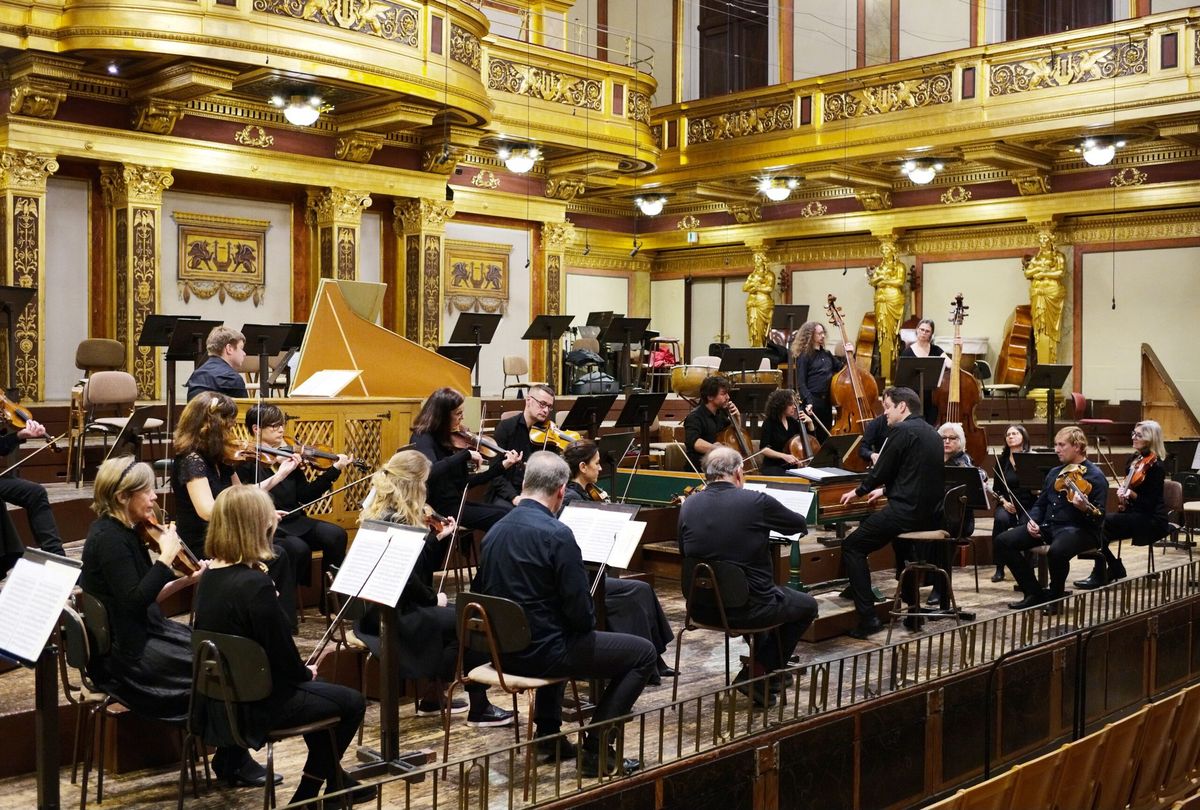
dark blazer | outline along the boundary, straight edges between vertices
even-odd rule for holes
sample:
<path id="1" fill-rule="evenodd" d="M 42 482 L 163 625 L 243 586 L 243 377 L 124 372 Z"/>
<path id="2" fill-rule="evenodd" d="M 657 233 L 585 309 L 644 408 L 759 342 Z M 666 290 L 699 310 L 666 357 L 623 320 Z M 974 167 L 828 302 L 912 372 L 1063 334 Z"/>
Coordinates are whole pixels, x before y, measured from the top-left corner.
<path id="1" fill-rule="evenodd" d="M 445 515 L 456 515 L 464 491 L 467 487 L 490 481 L 505 471 L 499 458 L 490 467 L 472 475 L 467 471 L 471 453 L 466 449 L 458 450 L 446 447 L 439 443 L 433 435 L 425 433 L 413 433 L 411 439 L 414 448 L 431 460 L 432 466 L 427 483 L 427 501 L 438 512 Z"/>
<path id="2" fill-rule="evenodd" d="M 541 448 L 535 448 L 529 439 L 529 426 L 525 423 L 524 412 L 500 421 L 496 426 L 493 437 L 498 446 L 507 450 L 514 450 L 524 454 L 522 461 L 503 472 L 491 481 L 489 496 L 490 500 L 511 503 L 521 492 L 525 464 L 532 452 Z"/>
<path id="3" fill-rule="evenodd" d="M 188 402 L 204 391 L 213 391 L 237 398 L 245 398 L 249 395 L 243 377 L 220 357 L 210 356 L 200 366 L 196 367 L 186 382 Z"/>
<path id="4" fill-rule="evenodd" d="M 268 491 L 277 509 L 288 512 L 319 498 L 332 489 L 342 471 L 332 466 L 309 481 L 301 469 L 297 469 Z M 257 462 L 241 464 L 237 469 L 238 479 L 244 483 L 254 483 L 273 476 L 272 468 Z M 317 521 L 301 509 L 280 522 L 280 528 L 295 534 L 305 534 Z"/>

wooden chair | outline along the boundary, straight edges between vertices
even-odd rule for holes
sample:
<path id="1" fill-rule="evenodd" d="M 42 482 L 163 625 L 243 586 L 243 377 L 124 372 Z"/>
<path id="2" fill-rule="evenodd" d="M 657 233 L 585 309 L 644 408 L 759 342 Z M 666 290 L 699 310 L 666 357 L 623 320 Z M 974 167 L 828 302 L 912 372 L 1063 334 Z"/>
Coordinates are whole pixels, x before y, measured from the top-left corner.
<path id="1" fill-rule="evenodd" d="M 1155 557 L 1155 547 L 1165 548 L 1169 547 L 1186 548 L 1190 562 L 1192 558 L 1192 544 L 1190 540 L 1181 542 L 1178 535 L 1185 530 L 1182 524 L 1184 506 L 1182 485 L 1179 481 L 1167 480 L 1164 484 L 1163 495 L 1164 505 L 1168 514 L 1168 530 L 1166 535 L 1147 544 L 1148 560 L 1147 572 L 1152 574 L 1156 572 Z M 1119 538 L 1117 556 L 1120 557 L 1124 538 Z"/>
<path id="2" fill-rule="evenodd" d="M 1062 764 L 1064 757 L 1064 747 L 1056 750 L 1016 767 L 1012 770 L 1014 782 L 1008 805 L 1015 810 L 1045 806 L 1049 797 L 1053 795 L 1056 783 L 1062 773 Z"/>
<path id="3" fill-rule="evenodd" d="M 1011 794 L 1016 783 L 1015 770 L 1010 770 L 1005 773 L 982 782 L 967 789 L 963 792 L 959 810 L 1004 810 L 1015 805 L 1011 805 Z"/>
<path id="4" fill-rule="evenodd" d="M 580 706 L 577 683 L 572 677 L 535 677 L 503 672 L 503 656 L 524 651 L 531 644 L 531 635 L 524 609 L 512 600 L 479 593 L 465 592 L 459 594 L 456 605 L 457 619 L 458 652 L 454 679 L 446 694 L 443 715 L 444 736 L 443 762 L 448 761 L 451 715 L 449 710 L 456 687 L 467 682 L 482 683 L 508 693 L 512 699 L 515 742 L 520 743 L 518 696 L 523 693 L 527 694 L 527 741 L 525 756 L 525 795 L 528 796 L 530 777 L 533 768 L 534 710 L 534 692 L 538 689 L 569 681 L 576 706 Z M 489 655 L 489 663 L 473 667 L 468 673 L 463 670 L 467 650 Z"/>
<path id="5" fill-rule="evenodd" d="M 86 437 L 89 432 L 98 433 L 104 437 L 106 445 L 109 438 L 114 438 L 114 444 L 109 453 L 120 452 L 123 446 L 127 444 L 137 448 L 143 434 L 153 435 L 162 429 L 164 423 L 162 419 L 148 417 L 144 409 L 135 408 L 138 393 L 136 379 L 126 371 L 108 371 L 97 371 L 91 375 L 84 385 L 82 392 L 82 405 L 85 416 L 83 427 L 74 438 L 77 448 L 73 455 L 76 466 L 73 477 L 78 487 L 83 478 L 83 460 Z M 97 416 L 97 410 L 106 407 L 126 415 L 112 416 Z"/>
<path id="6" fill-rule="evenodd" d="M 688 557 L 682 561 L 681 582 L 686 604 L 684 622 L 676 634 L 676 652 L 672 693 L 672 702 L 677 699 L 682 639 L 685 632 L 701 629 L 724 633 L 725 663 L 725 685 L 730 687 L 730 638 L 746 636 L 749 641 L 749 660 L 751 667 L 756 659 L 756 634 L 776 631 L 781 623 L 747 627 L 737 627 L 730 625 L 727 611 L 743 607 L 749 600 L 749 587 L 745 572 L 741 567 L 733 563 Z M 695 620 L 693 613 L 695 606 L 705 602 L 709 608 L 716 607 L 720 621 L 716 625 Z"/>
<path id="7" fill-rule="evenodd" d="M 1140 742 L 1131 785 L 1129 804 L 1131 810 L 1155 810 L 1162 805 L 1161 793 L 1168 774 L 1168 769 L 1178 730 L 1176 723 L 1184 697 L 1183 691 L 1149 705 L 1144 711 L 1146 715 L 1145 726 L 1149 731 Z"/>
<path id="8" fill-rule="evenodd" d="M 1097 766 L 1097 786 L 1095 810 L 1118 810 L 1128 805 L 1133 781 L 1133 770 L 1129 765 L 1134 759 L 1134 752 L 1138 750 L 1143 741 L 1147 711 L 1143 709 L 1107 727 L 1103 747 Z M 1161 729 L 1154 729 L 1155 734 L 1163 733 Z"/>
<path id="9" fill-rule="evenodd" d="M 182 810 L 185 776 L 190 753 L 203 746 L 203 729 L 196 724 L 195 709 L 197 697 L 202 696 L 223 705 L 227 724 L 233 743 L 240 747 L 249 748 L 242 725 L 241 713 L 237 704 L 258 702 L 270 696 L 273 687 L 269 662 L 263 647 L 251 639 L 239 636 L 194 630 L 192 638 L 193 660 L 192 693 L 180 772 L 178 810 Z M 266 735 L 267 757 L 264 796 L 264 810 L 275 807 L 274 744 L 285 739 L 321 731 L 328 732 L 332 749 L 337 750 L 335 731 L 341 719 L 335 715 L 300 726 L 274 729 Z M 335 771 L 336 789 L 343 790 L 341 768 Z"/>
<path id="10" fill-rule="evenodd" d="M 525 357 L 517 355 L 507 355 L 502 358 L 503 385 L 502 392 L 502 398 L 509 389 L 514 389 L 518 392 L 518 396 L 524 396 L 523 391 L 529 388 L 530 383 L 521 381 L 521 376 L 529 373 L 528 363 Z M 514 383 L 507 382 L 510 376 L 514 378 Z"/>
<path id="11" fill-rule="evenodd" d="M 1200 756 L 1200 686 L 1193 686 L 1183 691 L 1183 699 L 1177 715 L 1173 749 L 1161 791 L 1163 797 L 1177 797 L 1200 787 L 1197 782 L 1197 761 Z"/>
<path id="12" fill-rule="evenodd" d="M 1092 807 L 1097 787 L 1099 763 L 1106 739 L 1106 728 L 1071 743 L 1061 749 L 1063 758 L 1061 772 L 1072 775 L 1072 778 L 1058 780 L 1054 791 L 1046 796 L 1052 799 L 1050 806 L 1059 810 L 1069 810 Z"/>

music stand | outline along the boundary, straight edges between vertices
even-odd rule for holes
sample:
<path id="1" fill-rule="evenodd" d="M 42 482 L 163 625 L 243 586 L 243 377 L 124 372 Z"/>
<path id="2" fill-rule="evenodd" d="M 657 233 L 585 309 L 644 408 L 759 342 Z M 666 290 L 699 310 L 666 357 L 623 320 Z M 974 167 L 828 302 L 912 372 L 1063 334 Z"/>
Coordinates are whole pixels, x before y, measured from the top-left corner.
<path id="1" fill-rule="evenodd" d="M 614 314 L 613 311 L 595 311 L 588 314 L 585 326 L 595 326 L 600 327 L 602 331 L 612 319 Z"/>
<path id="2" fill-rule="evenodd" d="M 796 330 L 807 321 L 810 305 L 781 304 L 775 306 L 773 311 L 770 329 L 783 332 L 785 336 L 784 348 L 788 349 L 788 388 L 796 389 L 795 379 L 796 365 L 796 359 L 791 355 L 790 342 Z"/>
<path id="3" fill-rule="evenodd" d="M 570 410 L 564 419 L 561 426 L 564 430 L 586 431 L 592 440 L 597 439 L 600 426 L 617 399 L 617 394 L 581 395 L 575 400 Z"/>
<path id="4" fill-rule="evenodd" d="M 967 498 L 965 507 L 970 510 L 986 510 L 988 506 L 988 501 L 979 468 L 971 466 L 967 467 L 946 465 L 944 469 L 945 488 L 947 492 L 955 488 L 964 487 Z"/>
<path id="5" fill-rule="evenodd" d="M 21 314 L 32 299 L 37 289 L 32 287 L 0 286 L 0 309 L 6 317 L 7 350 L 8 366 L 5 390 L 7 397 L 14 402 L 19 401 L 18 391 L 15 384 L 16 374 L 16 338 L 14 326 L 16 318 Z"/>
<path id="6" fill-rule="evenodd" d="M 447 343 L 454 344 L 473 344 L 478 347 L 489 344 L 492 340 L 502 316 L 497 313 L 477 313 L 461 312 Z M 476 362 L 474 381 L 472 388 L 472 396 L 476 397 L 480 396 L 480 390 L 478 364 Z"/>
<path id="7" fill-rule="evenodd" d="M 756 428 L 760 421 L 756 417 L 765 413 L 766 402 L 772 392 L 779 389 L 772 383 L 744 383 L 732 388 L 730 392 L 731 399 L 743 415 L 750 418 Z"/>
<path id="8" fill-rule="evenodd" d="M 1168 440 L 1164 442 L 1168 457 L 1163 461 L 1167 469 L 1167 473 L 1173 476 L 1182 472 L 1190 472 L 1193 468 L 1193 463 L 1196 459 L 1198 446 L 1200 448 L 1200 439 L 1190 439 Z"/>
<path id="9" fill-rule="evenodd" d="M 1048 389 L 1047 414 L 1048 442 L 1053 444 L 1055 433 L 1056 392 L 1061 389 L 1072 369 L 1072 364 L 1043 364 L 1039 363 L 1029 373 L 1024 385 L 1026 392 L 1035 389 Z"/>
<path id="10" fill-rule="evenodd" d="M 197 365 L 203 362 L 202 358 L 207 355 L 205 347 L 208 335 L 216 327 L 222 325 L 224 321 L 185 317 L 177 317 L 166 347 L 165 355 L 167 386 L 167 412 L 165 428 L 167 436 L 172 436 L 171 427 L 176 400 L 177 374 L 176 363 L 181 360 L 190 361 Z"/>
<path id="11" fill-rule="evenodd" d="M 471 370 L 477 367 L 481 347 L 472 345 L 443 345 L 436 348 L 437 353 Z"/>
<path id="12" fill-rule="evenodd" d="M 840 434 L 838 435 L 830 435 L 822 444 L 809 462 L 808 466 L 820 468 L 830 467 L 844 469 L 846 457 L 856 452 L 857 446 L 862 438 L 862 434 Z"/>
<path id="13" fill-rule="evenodd" d="M 290 327 L 281 350 L 285 353 L 271 373 L 272 374 L 269 384 L 273 385 L 280 373 L 285 373 L 284 395 L 289 394 L 292 381 L 290 363 L 302 345 L 307 327 L 307 323 L 297 322 L 283 323 L 282 325 Z"/>
<path id="14" fill-rule="evenodd" d="M 762 359 L 767 355 L 766 348 L 728 348 L 723 352 L 718 372 L 739 372 L 743 374 L 759 370 Z"/>
<path id="15" fill-rule="evenodd" d="M 283 352 L 287 341 L 293 330 L 293 324 L 244 324 L 241 331 L 245 339 L 244 347 L 248 354 L 257 354 L 259 371 L 259 399 L 264 398 L 264 387 L 269 386 L 270 369 L 270 357 Z"/>
<path id="16" fill-rule="evenodd" d="M 555 382 L 554 355 L 554 345 L 562 335 L 569 330 L 574 319 L 574 315 L 553 315 L 543 314 L 536 316 L 522 336 L 522 340 L 546 340 L 546 367 L 548 377 L 547 381 L 552 391 L 558 391 Z"/>
<path id="17" fill-rule="evenodd" d="M 610 492 L 615 498 L 615 492 L 617 485 L 617 471 L 620 462 L 626 456 L 636 437 L 636 433 L 632 432 L 610 433 L 598 438 L 597 443 L 602 465 L 602 471 L 606 471 L 610 480 Z"/>
<path id="18" fill-rule="evenodd" d="M 893 384 L 897 387 L 906 387 L 912 389 L 925 403 L 930 392 L 938 387 L 945 360 L 945 356 L 929 357 L 915 357 L 901 356 L 898 360 Z"/>
<path id="19" fill-rule="evenodd" d="M 650 318 L 619 316 L 614 315 L 603 331 L 600 339 L 602 343 L 621 343 L 621 359 L 619 363 L 619 378 L 623 392 L 629 393 L 632 387 L 629 381 L 632 343 L 641 341 L 650 322 Z"/>
<path id="20" fill-rule="evenodd" d="M 1018 477 L 1018 484 L 1023 489 L 1039 493 L 1045 485 L 1045 480 L 1051 469 L 1061 464 L 1055 452 L 1025 452 L 1011 454 Z"/>
<path id="21" fill-rule="evenodd" d="M 638 428 L 641 442 L 642 453 L 649 457 L 649 427 L 656 417 L 667 396 L 667 392 L 636 392 L 628 395 L 624 406 L 615 423 L 616 428 Z"/>

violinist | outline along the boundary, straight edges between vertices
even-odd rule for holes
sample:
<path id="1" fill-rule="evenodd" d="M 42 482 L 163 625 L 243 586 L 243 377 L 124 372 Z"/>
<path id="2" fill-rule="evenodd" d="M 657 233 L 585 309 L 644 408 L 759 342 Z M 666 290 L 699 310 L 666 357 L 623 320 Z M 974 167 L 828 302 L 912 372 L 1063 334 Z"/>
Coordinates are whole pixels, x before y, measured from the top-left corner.
<path id="1" fill-rule="evenodd" d="M 823 441 L 828 435 L 825 429 L 833 423 L 831 388 L 833 378 L 846 364 L 845 357 L 836 357 L 825 348 L 826 329 L 820 322 L 810 321 L 801 326 L 793 339 L 791 350 L 796 359 L 796 388 L 804 403 L 806 412 L 816 417 L 817 424 L 816 431 L 818 440 Z"/>
<path id="2" fill-rule="evenodd" d="M 1165 470 L 1162 462 L 1165 452 L 1161 426 L 1156 421 L 1146 420 L 1136 424 L 1131 435 L 1134 452 L 1128 463 L 1126 476 L 1117 488 L 1118 512 L 1106 514 L 1103 526 L 1102 559 L 1096 561 L 1092 573 L 1087 579 L 1076 581 L 1075 585 L 1083 589 L 1092 589 L 1126 577 L 1126 572 L 1122 563 L 1109 549 L 1109 542 L 1130 537 L 1134 546 L 1147 546 L 1165 537 L 1169 530 L 1167 513 L 1163 497 Z"/>
<path id="3" fill-rule="evenodd" d="M 444 515 L 457 516 L 465 491 L 470 487 L 490 481 L 521 461 L 523 457 L 519 451 L 507 449 L 486 469 L 482 455 L 468 442 L 461 441 L 464 395 L 452 388 L 445 387 L 435 390 L 427 399 L 412 426 L 412 445 L 432 462 L 428 483 L 428 502 L 434 510 Z M 487 530 L 512 508 L 511 504 L 465 501 L 460 524 L 467 528 Z M 472 465 L 481 470 L 472 474 L 468 469 Z"/>
<path id="4" fill-rule="evenodd" d="M 1008 567 L 1025 596 L 1023 600 L 1007 605 L 1013 609 L 1024 609 L 1060 598 L 1063 594 L 1071 559 L 1082 551 L 1099 548 L 1108 481 L 1098 467 L 1086 458 L 1087 440 L 1082 430 L 1073 426 L 1059 430 L 1055 437 L 1055 451 L 1061 464 L 1050 471 L 1038 500 L 1029 511 L 1027 522 L 1002 533 L 996 540 L 996 557 Z M 1050 576 L 1050 590 L 1041 588 L 1031 565 L 1020 552 L 1048 543 L 1050 547 L 1047 559 Z"/>
<path id="5" fill-rule="evenodd" d="M 663 677 L 672 677 L 676 672 L 661 658 L 673 636 L 671 628 L 660 603 L 652 587 L 645 581 L 608 576 L 604 582 L 606 629 L 647 639 L 653 644 L 659 655 L 656 671 L 648 683 L 656 687 Z M 599 450 L 595 442 L 583 438 L 569 445 L 562 455 L 572 473 L 563 498 L 563 507 L 576 502 L 606 502 L 609 496 L 597 486 L 602 467 Z"/>
<path id="6" fill-rule="evenodd" d="M 375 497 L 362 513 L 360 521 L 377 520 L 412 526 L 429 526 L 425 543 L 396 606 L 393 625 L 398 644 L 399 677 L 405 679 L 425 679 L 425 687 L 416 705 L 419 716 L 441 715 L 445 685 L 453 680 L 457 654 L 456 615 L 445 594 L 434 590 L 433 577 L 442 562 L 441 542 L 452 535 L 456 528 L 454 517 L 448 517 L 442 522 L 432 522 L 426 509 L 426 482 L 432 464 L 422 453 L 406 449 L 395 454 L 372 477 L 371 482 Z M 507 726 L 513 723 L 513 713 L 495 706 L 488 701 L 486 685 L 469 681 L 466 687 L 470 705 L 467 721 L 471 727 Z M 372 603 L 368 610 L 355 624 L 355 632 L 378 658 L 381 654 L 379 607 Z M 456 699 L 450 708 L 452 714 L 469 710 L 466 703 Z M 487 663 L 482 657 L 471 665 Z"/>
<path id="7" fill-rule="evenodd" d="M 935 324 L 933 320 L 926 318 L 919 321 L 915 331 L 917 340 L 904 348 L 900 353 L 900 357 L 940 357 L 945 355 L 945 351 L 932 342 Z M 923 407 L 926 421 L 934 425 L 938 424 L 938 412 L 930 390 L 925 392 Z"/>
<path id="8" fill-rule="evenodd" d="M 1020 524 L 1026 519 L 1025 514 L 1035 503 L 1038 493 L 1022 488 L 1016 470 L 1015 454 L 1029 451 L 1031 443 L 1027 430 L 1021 425 L 1009 425 L 1005 434 L 1005 446 L 993 471 L 996 481 L 991 489 L 999 502 L 994 512 L 992 533 L 993 549 L 1000 534 Z M 993 582 L 1004 581 L 1004 564 L 997 560 L 995 573 L 992 578 Z"/>
<path id="9" fill-rule="evenodd" d="M 16 473 L 10 473 L 0 478 L 0 503 L 8 503 L 24 508 L 31 533 L 41 549 L 49 553 L 65 556 L 63 545 L 45 487 L 40 484 L 17 477 Z M 0 517 L 0 579 L 4 578 L 24 552 L 24 546 L 6 510 L 0 510 L 4 512 Z M 40 438 L 46 436 L 46 428 L 30 417 L 19 430 L 0 433 L 0 457 L 9 456 L 26 438 Z"/>
<path id="10" fill-rule="evenodd" d="M 760 465 L 760 472 L 764 475 L 783 475 L 787 469 L 799 466 L 804 459 L 793 455 L 789 449 L 789 444 L 794 437 L 808 437 L 814 426 L 808 414 L 799 411 L 795 392 L 789 389 L 776 389 L 767 399 L 764 419 L 761 427 L 760 444 L 763 459 Z M 811 449 L 806 447 L 804 456 L 812 456 Z"/>
<path id="11" fill-rule="evenodd" d="M 716 446 L 719 434 L 732 424 L 732 419 L 740 418 L 740 414 L 730 397 L 730 383 L 726 377 L 715 375 L 704 378 L 699 390 L 700 404 L 690 412 L 684 420 L 685 435 L 684 448 L 688 457 L 697 469 L 701 466 L 703 456 Z"/>
<path id="12" fill-rule="evenodd" d="M 521 453 L 526 460 L 535 450 L 546 449 L 540 446 L 535 447 L 530 438 L 530 428 L 548 424 L 553 420 L 555 399 L 554 391 L 547 385 L 539 383 L 529 387 L 522 412 L 501 420 L 496 426 L 493 437 L 498 446 Z M 513 465 L 492 481 L 489 490 L 489 501 L 515 505 L 520 496 L 524 467 L 524 462 Z"/>
<path id="13" fill-rule="evenodd" d="M 234 439 L 233 430 L 237 414 L 237 405 L 226 394 L 206 392 L 188 402 L 181 415 L 173 436 L 175 456 L 172 464 L 171 482 L 175 500 L 179 535 L 196 557 L 203 557 L 205 537 L 215 498 L 226 488 L 241 483 L 235 467 L 243 461 L 243 450 Z M 280 534 L 275 543 L 276 556 L 268 564 L 269 572 L 276 583 L 281 607 L 296 621 L 296 573 L 309 567 L 311 559 L 308 547 L 295 537 Z"/>
<path id="14" fill-rule="evenodd" d="M 297 457 L 274 457 L 269 464 L 263 459 L 244 463 L 238 467 L 238 478 L 247 483 L 256 483 L 270 495 L 278 511 L 291 514 L 281 518 L 276 534 L 277 543 L 282 534 L 300 540 L 311 551 L 322 550 L 322 569 L 340 566 L 346 552 L 348 532 L 338 525 L 309 516 L 300 507 L 321 497 L 331 489 L 345 468 L 353 462 L 353 457 L 343 454 L 337 454 L 330 467 L 309 481 L 302 470 L 296 472 L 301 462 Z M 283 448 L 286 417 L 281 409 L 271 404 L 253 405 L 246 413 L 244 422 L 254 444 L 270 448 Z M 311 565 L 297 571 L 298 582 L 302 585 L 309 585 Z"/>

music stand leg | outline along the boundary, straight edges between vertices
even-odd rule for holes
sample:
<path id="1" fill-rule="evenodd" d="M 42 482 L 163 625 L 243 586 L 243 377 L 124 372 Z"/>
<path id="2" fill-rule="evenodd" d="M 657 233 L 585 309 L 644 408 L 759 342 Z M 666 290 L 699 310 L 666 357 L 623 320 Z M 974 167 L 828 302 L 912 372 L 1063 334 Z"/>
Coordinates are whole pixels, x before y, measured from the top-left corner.
<path id="1" fill-rule="evenodd" d="M 476 360 L 474 368 L 474 383 L 472 387 L 472 396 L 476 398 L 480 397 L 481 393 L 481 389 L 479 377 L 479 355 L 477 350 L 476 356 Z M 474 331 L 474 343 L 478 350 L 481 345 L 479 335 L 479 328 L 475 326 Z"/>
<path id="2" fill-rule="evenodd" d="M 546 357 L 547 383 L 556 396 L 560 394 L 555 384 L 554 351 L 554 341 L 550 332 L 547 332 L 546 341 Z"/>
<path id="3" fill-rule="evenodd" d="M 1047 406 L 1047 419 L 1048 433 L 1047 442 L 1049 446 L 1053 447 L 1055 439 L 1055 409 L 1056 405 L 1055 400 L 1055 391 L 1052 389 L 1048 389 Z"/>
<path id="4" fill-rule="evenodd" d="M 38 658 L 35 668 L 35 723 L 37 790 L 37 810 L 58 810 L 60 805 L 58 702 L 56 657 L 58 652 L 53 645 L 48 645 Z"/>

